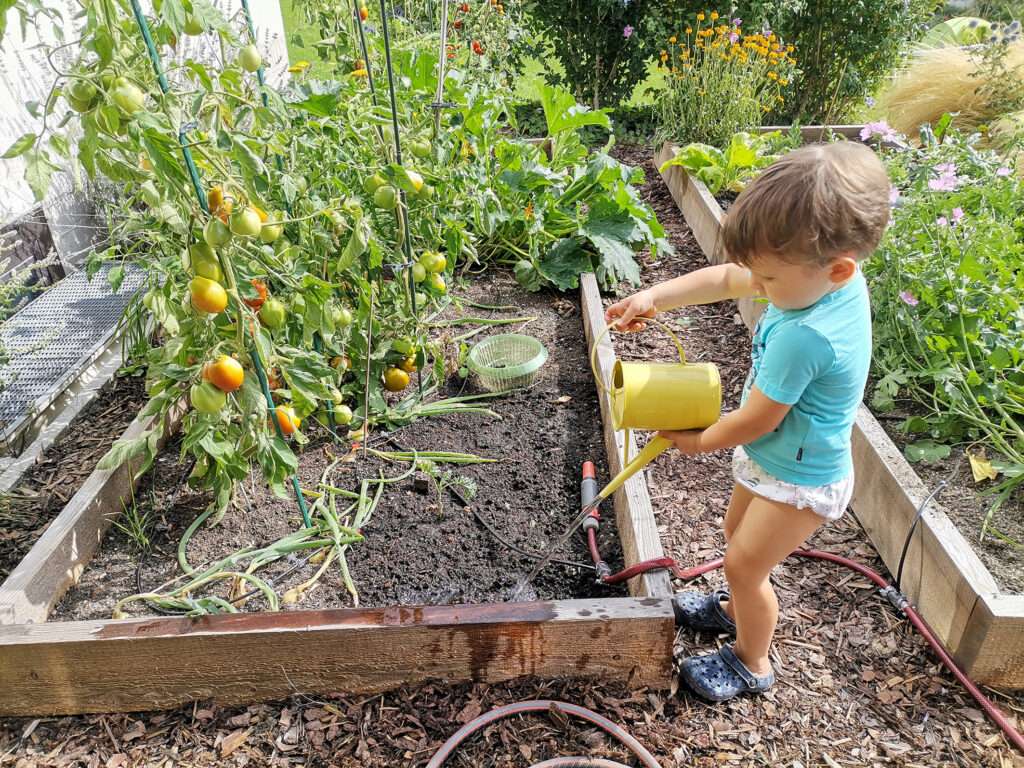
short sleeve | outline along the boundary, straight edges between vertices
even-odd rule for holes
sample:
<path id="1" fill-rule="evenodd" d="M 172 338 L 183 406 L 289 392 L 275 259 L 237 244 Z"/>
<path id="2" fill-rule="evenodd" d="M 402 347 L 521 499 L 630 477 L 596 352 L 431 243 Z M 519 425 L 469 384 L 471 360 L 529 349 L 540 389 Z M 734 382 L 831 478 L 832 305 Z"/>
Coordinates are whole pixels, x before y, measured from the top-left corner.
<path id="1" fill-rule="evenodd" d="M 767 341 L 754 382 L 762 393 L 770 399 L 782 404 L 791 405 L 796 403 L 810 383 L 830 369 L 835 361 L 835 354 L 831 344 L 826 337 L 813 328 L 797 323 L 788 323 L 775 331 Z"/>

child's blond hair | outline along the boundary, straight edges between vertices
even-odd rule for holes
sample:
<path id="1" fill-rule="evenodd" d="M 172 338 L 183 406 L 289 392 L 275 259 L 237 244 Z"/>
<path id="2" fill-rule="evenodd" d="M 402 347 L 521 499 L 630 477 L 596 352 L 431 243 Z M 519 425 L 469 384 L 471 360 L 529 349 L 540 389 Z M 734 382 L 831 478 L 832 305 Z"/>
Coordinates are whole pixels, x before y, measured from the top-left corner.
<path id="1" fill-rule="evenodd" d="M 840 252 L 852 252 L 859 259 L 865 258 L 877 247 L 888 222 L 890 185 L 885 168 L 873 150 L 852 140 L 834 143 L 809 145 L 789 153 L 770 165 L 740 194 L 727 215 L 722 236 L 725 252 L 732 262 L 748 267 L 766 255 L 791 263 L 824 266 Z"/>

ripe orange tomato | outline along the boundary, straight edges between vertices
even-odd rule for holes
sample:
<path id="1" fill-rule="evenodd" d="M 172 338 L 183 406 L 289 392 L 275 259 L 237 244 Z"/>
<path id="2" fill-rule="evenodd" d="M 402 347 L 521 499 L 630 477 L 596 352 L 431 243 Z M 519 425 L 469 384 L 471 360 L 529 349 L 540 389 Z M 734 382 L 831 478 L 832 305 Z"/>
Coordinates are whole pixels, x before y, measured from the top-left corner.
<path id="1" fill-rule="evenodd" d="M 254 299 L 243 299 L 243 302 L 250 307 L 257 310 L 262 306 L 267 296 L 267 286 L 265 282 L 260 281 L 255 278 L 252 278 L 251 282 L 258 294 L 258 298 Z"/>
<path id="2" fill-rule="evenodd" d="M 228 223 L 228 215 L 231 210 L 231 204 L 232 198 L 228 197 L 226 198 L 222 187 L 216 186 L 209 191 L 207 198 L 208 205 L 210 213 L 221 219 L 224 223 Z"/>
<path id="3" fill-rule="evenodd" d="M 281 406 L 277 406 L 273 413 L 273 417 L 280 428 L 282 434 L 286 436 L 292 434 L 299 428 L 300 420 L 296 415 L 291 407 Z"/>
<path id="4" fill-rule="evenodd" d="M 208 362 L 204 365 L 203 376 L 221 390 L 227 393 L 236 390 L 242 385 L 244 374 L 241 364 L 236 360 L 226 355 L 220 355 L 216 361 Z"/>
<path id="5" fill-rule="evenodd" d="M 227 305 L 227 295 L 225 289 L 218 283 L 198 275 L 189 282 L 189 288 L 192 304 L 199 309 L 210 314 L 216 314 L 224 310 Z"/>

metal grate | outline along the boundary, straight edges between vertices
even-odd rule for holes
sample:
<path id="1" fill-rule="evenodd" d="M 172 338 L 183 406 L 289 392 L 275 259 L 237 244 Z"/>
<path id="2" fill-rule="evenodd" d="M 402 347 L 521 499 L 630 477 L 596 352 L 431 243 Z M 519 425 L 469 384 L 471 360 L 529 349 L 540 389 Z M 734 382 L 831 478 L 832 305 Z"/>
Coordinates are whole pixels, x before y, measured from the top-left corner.
<path id="1" fill-rule="evenodd" d="M 8 384 L 0 393 L 0 439 L 7 440 L 21 427 L 28 417 L 46 407 L 80 371 L 90 364 L 109 344 L 125 307 L 132 296 L 144 282 L 145 271 L 133 265 L 125 264 L 126 275 L 120 289 L 114 294 L 107 278 L 112 265 L 106 264 L 90 281 L 82 271 L 71 274 L 16 313 L 0 331 L 0 338 L 11 354 L 11 364 L 0 366 L 0 379 Z"/>

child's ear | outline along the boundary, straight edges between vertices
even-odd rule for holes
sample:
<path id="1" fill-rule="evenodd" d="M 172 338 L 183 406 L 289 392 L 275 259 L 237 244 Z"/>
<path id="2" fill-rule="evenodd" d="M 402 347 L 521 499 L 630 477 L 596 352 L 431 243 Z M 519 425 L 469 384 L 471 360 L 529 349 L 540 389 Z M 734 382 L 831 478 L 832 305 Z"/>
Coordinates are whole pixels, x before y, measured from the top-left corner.
<path id="1" fill-rule="evenodd" d="M 831 282 L 840 283 L 851 278 L 856 274 L 857 268 L 857 261 L 851 252 L 840 252 L 831 262 L 829 266 L 829 278 Z"/>

